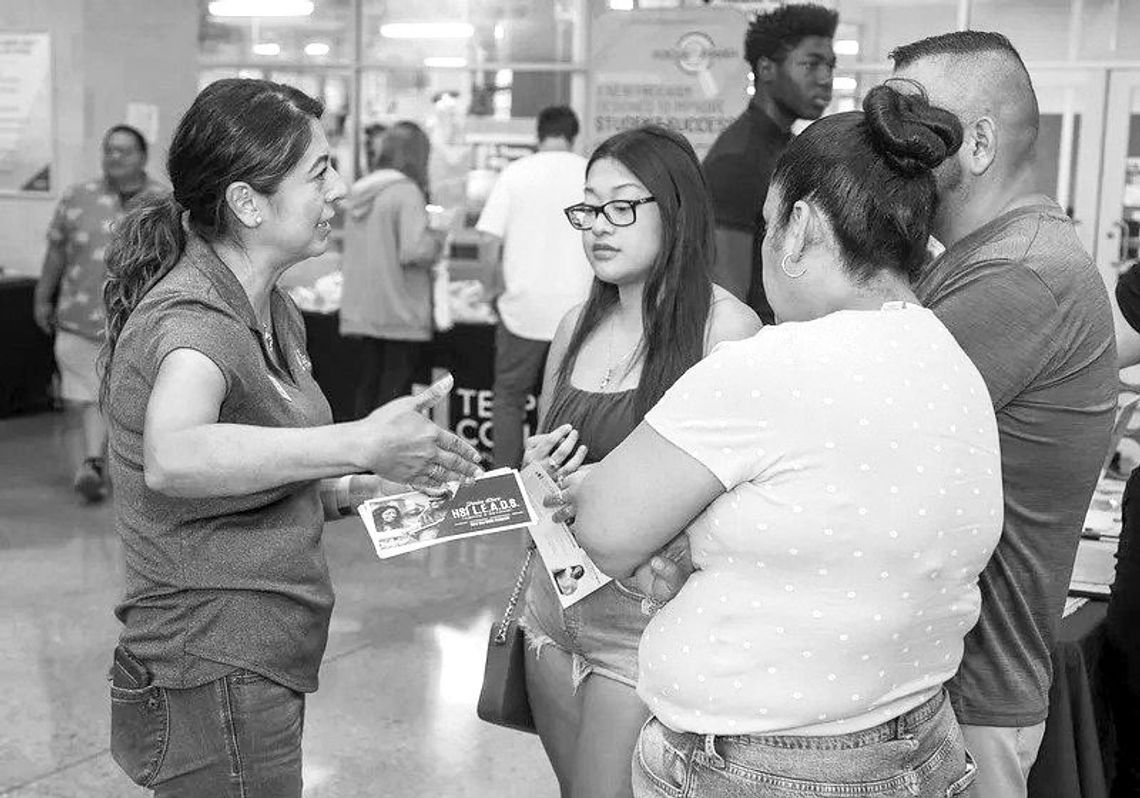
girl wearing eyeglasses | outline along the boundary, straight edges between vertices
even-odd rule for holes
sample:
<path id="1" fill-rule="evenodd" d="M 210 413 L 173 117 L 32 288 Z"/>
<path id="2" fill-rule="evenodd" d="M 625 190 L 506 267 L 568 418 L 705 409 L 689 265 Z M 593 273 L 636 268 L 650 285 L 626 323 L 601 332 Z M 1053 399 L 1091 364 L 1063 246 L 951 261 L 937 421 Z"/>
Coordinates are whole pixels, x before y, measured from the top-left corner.
<path id="1" fill-rule="evenodd" d="M 679 377 L 721 341 L 749 338 L 761 328 L 755 312 L 710 281 L 714 242 L 713 211 L 695 152 L 683 137 L 661 127 L 645 127 L 620 133 L 600 144 L 588 162 L 584 202 L 564 210 L 570 225 L 582 231 L 583 247 L 596 276 L 588 300 L 565 316 L 550 347 L 540 408 L 541 433 L 527 441 L 526 463 L 545 458 L 564 476 L 588 469 L 618 445 Z M 658 606 L 651 596 L 655 571 L 646 564 L 630 580 L 614 581 L 563 611 L 553 585 L 538 568 L 529 586 L 521 622 L 532 645 L 527 662 L 527 686 L 537 728 L 565 796 L 631 796 L 630 760 L 639 730 L 650 714 L 635 692 L 638 678 L 638 643 Z M 658 569 L 678 568 L 659 557 Z"/>

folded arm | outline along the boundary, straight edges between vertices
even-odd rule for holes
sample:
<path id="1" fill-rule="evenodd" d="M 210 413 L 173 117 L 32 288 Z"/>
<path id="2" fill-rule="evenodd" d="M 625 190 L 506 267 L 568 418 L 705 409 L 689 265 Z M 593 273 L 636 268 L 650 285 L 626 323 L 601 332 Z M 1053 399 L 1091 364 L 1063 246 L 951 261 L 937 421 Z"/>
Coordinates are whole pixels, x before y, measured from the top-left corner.
<path id="1" fill-rule="evenodd" d="M 625 441 L 588 473 L 584 480 L 571 488 L 576 509 L 575 537 L 602 571 L 614 577 L 625 577 L 647 561 L 673 539 L 725 489 L 718 478 L 697 460 L 668 441 L 646 423 L 641 423 Z"/>

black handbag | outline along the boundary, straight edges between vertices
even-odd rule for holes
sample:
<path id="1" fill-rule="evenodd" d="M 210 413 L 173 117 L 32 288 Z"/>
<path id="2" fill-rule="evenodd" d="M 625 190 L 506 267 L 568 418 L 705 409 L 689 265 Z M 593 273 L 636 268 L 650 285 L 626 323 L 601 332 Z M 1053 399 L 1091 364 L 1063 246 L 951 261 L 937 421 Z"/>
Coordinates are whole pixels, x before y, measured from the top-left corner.
<path id="1" fill-rule="evenodd" d="M 515 617 L 515 611 L 525 583 L 528 570 L 535 550 L 533 543 L 529 548 L 501 620 L 493 625 L 490 633 L 483 681 L 477 707 L 477 716 L 486 722 L 526 732 L 536 733 L 526 687 L 525 668 L 526 639 Z"/>

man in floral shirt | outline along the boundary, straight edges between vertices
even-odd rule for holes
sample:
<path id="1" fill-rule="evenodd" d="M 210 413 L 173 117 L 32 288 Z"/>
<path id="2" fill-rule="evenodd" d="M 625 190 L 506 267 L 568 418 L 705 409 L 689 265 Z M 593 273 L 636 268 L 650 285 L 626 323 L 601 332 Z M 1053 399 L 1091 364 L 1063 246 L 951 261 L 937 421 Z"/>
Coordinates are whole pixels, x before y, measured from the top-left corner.
<path id="1" fill-rule="evenodd" d="M 75 185 L 64 192 L 47 232 L 48 246 L 35 296 L 35 320 L 48 334 L 55 332 L 55 354 L 60 377 L 60 394 L 67 407 L 82 419 L 84 459 L 75 474 L 74 487 L 89 501 L 99 501 L 106 496 L 105 460 L 106 426 L 98 406 L 99 379 L 96 360 L 104 337 L 105 314 L 102 293 L 105 276 L 104 256 L 115 224 L 143 192 L 167 190 L 146 174 L 147 144 L 140 131 L 126 125 L 113 126 L 104 137 L 102 148 L 103 179 Z"/>

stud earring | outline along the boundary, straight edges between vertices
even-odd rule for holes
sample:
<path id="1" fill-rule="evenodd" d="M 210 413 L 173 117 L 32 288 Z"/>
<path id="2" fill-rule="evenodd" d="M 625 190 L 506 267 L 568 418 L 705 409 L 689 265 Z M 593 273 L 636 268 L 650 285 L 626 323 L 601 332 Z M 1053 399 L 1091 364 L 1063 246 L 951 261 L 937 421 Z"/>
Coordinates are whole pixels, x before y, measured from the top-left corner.
<path id="1" fill-rule="evenodd" d="M 803 276 L 807 271 L 806 267 L 801 268 L 801 270 L 793 274 L 788 268 L 788 264 L 791 257 L 790 253 L 784 256 L 781 262 L 781 269 L 788 278 L 797 279 Z"/>
<path id="2" fill-rule="evenodd" d="M 262 224 L 263 220 L 262 216 L 258 215 L 254 218 L 254 222 L 255 226 Z"/>

